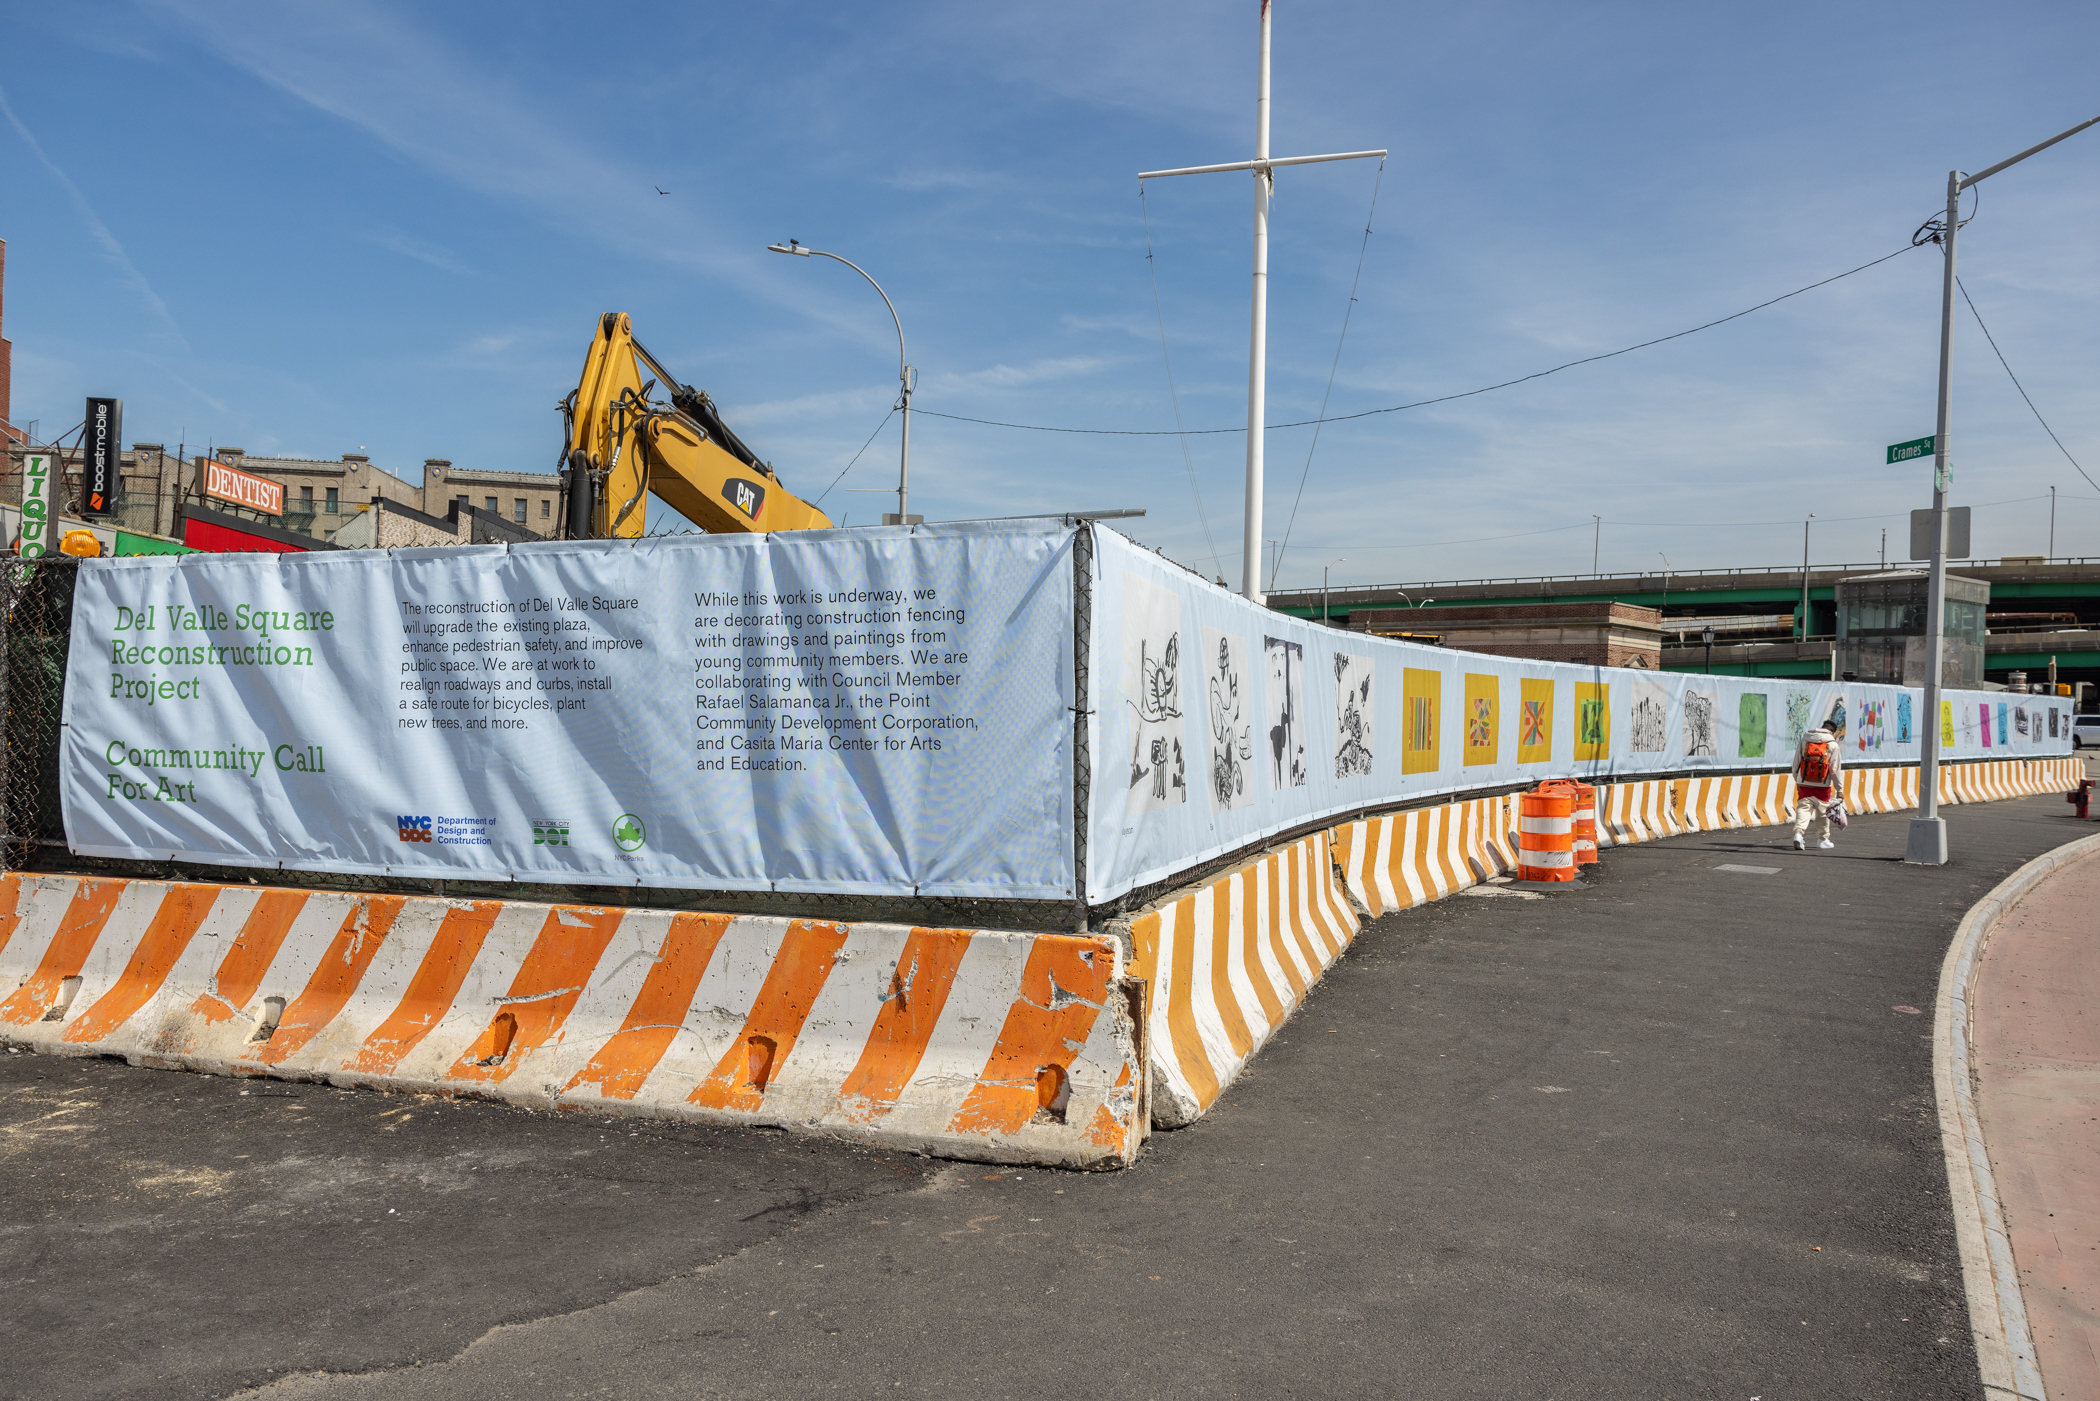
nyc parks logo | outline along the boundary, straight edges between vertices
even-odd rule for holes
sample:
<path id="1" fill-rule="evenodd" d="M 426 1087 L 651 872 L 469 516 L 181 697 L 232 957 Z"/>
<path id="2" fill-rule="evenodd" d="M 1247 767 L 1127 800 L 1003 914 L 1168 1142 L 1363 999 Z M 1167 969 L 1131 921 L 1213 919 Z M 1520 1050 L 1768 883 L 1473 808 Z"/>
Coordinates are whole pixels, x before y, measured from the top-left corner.
<path id="1" fill-rule="evenodd" d="M 624 813 L 613 823 L 612 836 L 621 852 L 634 852 L 643 847 L 646 839 L 645 828 L 640 818 L 630 813 Z"/>

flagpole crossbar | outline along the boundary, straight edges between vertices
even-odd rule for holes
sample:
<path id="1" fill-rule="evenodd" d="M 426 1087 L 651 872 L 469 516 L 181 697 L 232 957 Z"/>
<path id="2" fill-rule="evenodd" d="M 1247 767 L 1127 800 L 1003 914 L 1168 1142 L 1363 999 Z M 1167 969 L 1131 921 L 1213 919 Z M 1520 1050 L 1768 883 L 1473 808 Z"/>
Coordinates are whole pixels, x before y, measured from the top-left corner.
<path id="1" fill-rule="evenodd" d="M 1389 152 L 1383 149 L 1298 157 L 1257 160 L 1139 173 L 1140 182 L 1152 178 L 1245 170 L 1266 170 L 1278 167 L 1367 158 L 1385 159 Z"/>

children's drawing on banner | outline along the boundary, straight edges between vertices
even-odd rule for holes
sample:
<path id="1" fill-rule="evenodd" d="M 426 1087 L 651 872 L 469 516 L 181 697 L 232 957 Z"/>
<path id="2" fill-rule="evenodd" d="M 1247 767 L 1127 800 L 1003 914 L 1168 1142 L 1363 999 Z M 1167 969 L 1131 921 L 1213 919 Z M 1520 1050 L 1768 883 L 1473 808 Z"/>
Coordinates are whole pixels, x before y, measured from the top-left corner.
<path id="1" fill-rule="evenodd" d="M 1552 756 L 1552 738 L 1554 682 L 1550 679 L 1523 678 L 1520 683 L 1520 705 L 1518 743 L 1518 763 L 1550 762 Z"/>
<path id="2" fill-rule="evenodd" d="M 1979 705 L 1981 743 L 1981 747 L 1988 749 L 1993 747 L 1991 706 L 1987 702 Z"/>
<path id="3" fill-rule="evenodd" d="M 1667 692 L 1662 682 L 1639 677 L 1631 682 L 1630 729 L 1630 751 L 1637 753 L 1661 753 L 1666 744 L 1668 708 Z"/>
<path id="4" fill-rule="evenodd" d="M 1719 695 L 1717 690 L 1688 689 L 1684 693 L 1684 751 L 1687 756 L 1718 756 L 1718 727 Z"/>
<path id="5" fill-rule="evenodd" d="M 1264 696 L 1273 785 L 1277 789 L 1305 786 L 1308 780 L 1305 739 L 1306 719 L 1303 697 L 1303 643 L 1265 637 L 1266 682 Z"/>
<path id="6" fill-rule="evenodd" d="M 1370 658 L 1337 652 L 1334 658 L 1336 686 L 1336 710 L 1335 775 L 1337 779 L 1368 776 L 1373 772 L 1372 687 L 1374 661 Z"/>
<path id="7" fill-rule="evenodd" d="M 1577 682 L 1574 686 L 1575 712 L 1575 743 L 1574 758 L 1576 762 L 1596 762 L 1610 760 L 1610 682 Z"/>
<path id="8" fill-rule="evenodd" d="M 1846 738 L 1848 731 L 1848 721 L 1846 696 L 1841 692 L 1831 697 L 1821 727 L 1828 730 L 1841 742 Z"/>
<path id="9" fill-rule="evenodd" d="M 2010 725 L 2009 703 L 1999 702 L 1996 708 L 1996 737 L 1999 747 L 2005 747 L 2012 744 L 2012 733 Z"/>
<path id="10" fill-rule="evenodd" d="M 1253 801 L 1251 762 L 1253 755 L 1246 677 L 1245 640 L 1237 635 L 1205 627 L 1203 631 L 1205 656 L 1209 663 L 1206 676 L 1206 700 L 1208 724 L 1208 785 L 1212 810 L 1219 813 L 1245 807 Z"/>
<path id="11" fill-rule="evenodd" d="M 1812 697 L 1810 692 L 1789 690 L 1785 695 L 1787 741 L 1789 752 L 1797 751 L 1802 738 L 1811 727 Z"/>
<path id="12" fill-rule="evenodd" d="M 1861 752 L 1871 752 L 1880 748 L 1886 740 L 1886 724 L 1888 704 L 1885 699 L 1862 699 L 1857 702 L 1854 729 L 1856 747 Z"/>
<path id="13" fill-rule="evenodd" d="M 2059 711 L 2053 706 L 2047 709 L 2047 730 L 2048 738 L 2053 739 L 2059 738 Z"/>
<path id="14" fill-rule="evenodd" d="M 2013 709 L 2013 726 L 2015 734 L 2023 741 L 2028 740 L 2030 736 L 2029 714 L 2027 708 L 2023 705 L 2016 705 Z"/>
<path id="15" fill-rule="evenodd" d="M 1180 596 L 1133 573 L 1124 574 L 1123 651 L 1123 696 L 1130 732 L 1126 812 L 1132 815 L 1186 802 L 1181 663 L 1182 602 Z"/>
<path id="16" fill-rule="evenodd" d="M 1766 753 L 1768 716 L 1766 695 L 1761 692 L 1746 692 L 1739 697 L 1738 757 L 1764 757 Z"/>
<path id="17" fill-rule="evenodd" d="M 1899 693 L 1896 699 L 1896 743 L 1900 745 L 1912 743 L 1913 711 L 1912 697 L 1907 693 Z"/>
<path id="18" fill-rule="evenodd" d="M 1976 723 L 1977 713 L 1965 705 L 1960 709 L 1961 731 L 1961 743 L 1966 748 L 1974 748 L 1977 743 Z M 1988 707 L 1984 707 L 1980 710 L 1987 728 L 1988 722 Z M 1950 706 L 1952 702 L 1944 702 L 1943 706 Z M 1986 738 L 1985 743 L 1987 748 L 1988 742 Z"/>

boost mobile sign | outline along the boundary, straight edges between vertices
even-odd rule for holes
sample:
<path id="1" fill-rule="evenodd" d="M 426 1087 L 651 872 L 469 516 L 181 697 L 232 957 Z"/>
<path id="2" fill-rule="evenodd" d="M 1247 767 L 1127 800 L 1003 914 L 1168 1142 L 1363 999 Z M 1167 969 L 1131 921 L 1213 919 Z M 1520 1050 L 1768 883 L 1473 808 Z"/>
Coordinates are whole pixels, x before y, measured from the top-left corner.
<path id="1" fill-rule="evenodd" d="M 238 866 L 599 885 L 1064 899 L 1073 894 L 1071 530 L 1055 522 L 520 546 L 84 561 L 76 589 L 61 762 L 66 831 L 75 852 Z"/>
<path id="2" fill-rule="evenodd" d="M 25 473 L 19 537 L 17 552 L 22 558 L 37 558 L 47 553 L 49 543 L 50 475 L 52 458 L 46 454 L 29 454 L 25 459 Z"/>

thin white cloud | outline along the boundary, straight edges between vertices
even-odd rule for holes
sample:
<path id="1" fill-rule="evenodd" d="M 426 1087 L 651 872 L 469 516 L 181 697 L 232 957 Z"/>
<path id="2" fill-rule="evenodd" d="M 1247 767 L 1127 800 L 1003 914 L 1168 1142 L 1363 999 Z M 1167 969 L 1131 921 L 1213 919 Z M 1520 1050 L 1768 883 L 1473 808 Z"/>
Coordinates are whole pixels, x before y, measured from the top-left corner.
<path id="1" fill-rule="evenodd" d="M 186 355 L 190 346 L 166 303 L 154 289 L 72 179 L 49 157 L 9 103 L 4 86 L 0 86 L 0 111 L 35 157 L 64 188 L 90 232 L 110 262 L 118 268 L 122 280 L 165 325 L 169 333 Z"/>
<path id="2" fill-rule="evenodd" d="M 382 230 L 366 234 L 366 240 L 387 250 L 451 273 L 470 276 L 475 274 L 475 270 L 461 263 L 446 250 L 436 245 L 390 230 Z"/>
<path id="3" fill-rule="evenodd" d="M 1070 356 L 1040 359 L 1024 365 L 997 364 L 983 369 L 928 377 L 926 388 L 938 392 L 958 392 L 975 389 L 1013 389 L 1060 381 L 1091 374 L 1124 362 L 1120 359 L 1100 356 Z"/>
<path id="4" fill-rule="evenodd" d="M 143 0 L 226 62 L 291 97 L 356 127 L 394 151 L 464 189 L 531 208 L 548 223 L 637 259 L 734 282 L 740 290 L 786 304 L 856 340 L 871 337 L 863 318 L 818 284 L 778 273 L 747 240 L 730 237 L 689 198 L 659 196 L 656 183 L 613 152 L 576 137 L 543 116 L 548 105 L 514 89 L 449 50 L 443 40 L 374 4 L 286 5 L 253 0 Z"/>

